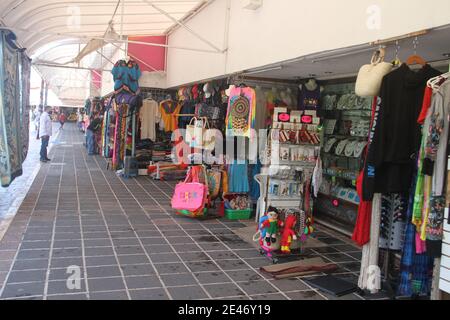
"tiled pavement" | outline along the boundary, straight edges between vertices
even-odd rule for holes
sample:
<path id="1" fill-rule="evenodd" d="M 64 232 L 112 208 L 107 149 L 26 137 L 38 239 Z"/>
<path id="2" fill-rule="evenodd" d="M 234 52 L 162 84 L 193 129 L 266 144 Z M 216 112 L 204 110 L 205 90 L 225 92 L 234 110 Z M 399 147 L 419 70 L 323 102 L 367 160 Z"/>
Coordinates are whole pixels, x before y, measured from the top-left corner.
<path id="1" fill-rule="evenodd" d="M 0 245 L 0 299 L 131 299 L 144 300 L 167 299 L 225 299 L 264 300 L 268 299 L 321 300 L 334 298 L 312 288 L 304 282 L 304 278 L 276 281 L 259 272 L 258 268 L 271 263 L 265 258 L 260 256 L 257 250 L 233 233 L 233 229 L 246 226 L 240 222 L 221 220 L 198 221 L 176 216 L 170 206 L 173 184 L 152 180 L 146 176 L 128 180 L 120 178 L 113 172 L 106 170 L 106 161 L 100 157 L 88 157 L 82 144 L 83 136 L 76 130 L 74 125 L 68 125 L 61 138 L 66 144 L 56 145 L 51 154 L 52 163 L 42 166 L 21 207 Z M 339 263 L 340 268 L 338 274 L 356 282 L 360 264 L 361 251 L 342 238 L 322 229 L 316 236 L 330 246 L 324 248 L 310 249 L 309 254 Z M 340 299 L 363 299 L 358 294 L 351 294 Z M 73 277 L 79 271 L 81 282 Z"/>
<path id="2" fill-rule="evenodd" d="M 40 140 L 35 139 L 36 133 L 33 128 L 30 133 L 29 146 L 27 157 L 22 165 L 23 171 L 23 175 L 15 179 L 9 187 L 5 188 L 0 188 L 0 223 L 4 219 L 14 215 L 23 200 L 23 199 L 26 194 L 28 189 L 32 183 L 36 174 L 36 170 L 39 170 L 40 164 L 39 158 L 40 144 L 41 146 Z M 58 137 L 57 130 L 59 126 L 55 123 L 52 128 L 56 134 L 52 137 L 50 144 L 50 148 L 58 142 Z M 0 239 L 1 237 L 1 229 L 0 231 Z"/>

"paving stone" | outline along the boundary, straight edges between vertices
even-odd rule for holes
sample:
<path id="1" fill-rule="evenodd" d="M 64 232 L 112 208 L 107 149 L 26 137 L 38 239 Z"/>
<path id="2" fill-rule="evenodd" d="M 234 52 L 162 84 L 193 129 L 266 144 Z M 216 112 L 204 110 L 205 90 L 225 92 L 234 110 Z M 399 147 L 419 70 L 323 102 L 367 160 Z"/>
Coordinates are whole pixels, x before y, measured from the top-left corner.
<path id="1" fill-rule="evenodd" d="M 162 283 L 161 282 L 158 278 L 157 276 L 133 276 L 129 277 L 126 277 L 125 280 L 127 284 L 128 289 L 144 289 L 157 288 L 162 287 Z"/>
<path id="2" fill-rule="evenodd" d="M 168 290 L 175 301 L 176 300 L 195 300 L 208 298 L 208 297 L 204 290 L 199 286 L 187 286 L 189 287 L 168 288 Z"/>
<path id="3" fill-rule="evenodd" d="M 92 279 L 88 279 L 88 284 L 90 293 L 91 292 L 102 291 L 123 290 L 125 289 L 125 284 L 124 286 L 123 278 L 119 277 L 115 278 L 108 278 Z"/>
<path id="4" fill-rule="evenodd" d="M 31 271 L 15 271 L 11 272 L 8 278 L 8 283 L 14 283 L 35 282 L 44 282 L 46 278 L 46 270 L 35 270 Z"/>
<path id="5" fill-rule="evenodd" d="M 131 297 L 132 300 L 155 301 L 153 300 L 169 300 L 169 297 L 164 289 L 160 288 L 156 288 L 158 289 L 129 290 Z"/>
<path id="6" fill-rule="evenodd" d="M 18 298 L 23 297 L 43 295 L 44 291 L 45 283 L 43 282 L 33 282 L 35 283 L 15 284 L 7 284 L 4 288 L 1 298 L 3 299 L 8 298 Z"/>

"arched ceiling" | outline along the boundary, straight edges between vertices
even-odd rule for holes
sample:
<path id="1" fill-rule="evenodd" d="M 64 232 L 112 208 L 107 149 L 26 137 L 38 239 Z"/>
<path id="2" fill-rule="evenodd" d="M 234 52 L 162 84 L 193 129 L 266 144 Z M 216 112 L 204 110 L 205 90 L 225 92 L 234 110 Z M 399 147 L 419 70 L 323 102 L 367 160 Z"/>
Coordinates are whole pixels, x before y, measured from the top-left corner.
<path id="1" fill-rule="evenodd" d="M 80 0 L 76 1 L 68 0 L 1 0 L 0 5 L 0 25 L 11 29 L 17 36 L 18 42 L 22 47 L 27 48 L 28 55 L 35 61 L 40 61 L 49 64 L 62 64 L 66 66 L 99 69 L 111 67 L 109 60 L 113 58 L 118 49 L 112 45 L 108 45 L 103 48 L 103 58 L 95 52 L 87 56 L 78 64 L 70 63 L 92 38 L 103 39 L 111 24 L 116 34 L 125 36 L 154 35 L 164 35 L 180 21 L 188 17 L 212 0 Z M 69 69 L 41 66 L 36 66 L 39 72 L 50 85 L 51 89 L 57 94 L 71 92 L 67 100 L 74 101 L 84 101 L 89 93 L 85 88 L 89 86 L 89 70 Z"/>

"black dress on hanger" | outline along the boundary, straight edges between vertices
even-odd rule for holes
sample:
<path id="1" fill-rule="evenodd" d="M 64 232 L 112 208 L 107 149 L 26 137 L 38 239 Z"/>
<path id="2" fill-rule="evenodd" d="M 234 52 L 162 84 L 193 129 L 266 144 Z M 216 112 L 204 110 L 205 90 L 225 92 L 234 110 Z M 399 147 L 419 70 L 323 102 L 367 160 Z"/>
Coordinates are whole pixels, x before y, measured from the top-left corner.
<path id="1" fill-rule="evenodd" d="M 364 185 L 363 200 L 371 201 L 374 193 L 400 193 L 409 192 L 421 142 L 421 127 L 417 121 L 420 114 L 424 96 L 425 87 L 428 80 L 441 74 L 440 72 L 427 64 L 418 71 L 412 71 L 407 63 L 385 76 L 383 80 L 379 99 L 379 107 L 374 121 L 373 140 L 369 148 Z"/>

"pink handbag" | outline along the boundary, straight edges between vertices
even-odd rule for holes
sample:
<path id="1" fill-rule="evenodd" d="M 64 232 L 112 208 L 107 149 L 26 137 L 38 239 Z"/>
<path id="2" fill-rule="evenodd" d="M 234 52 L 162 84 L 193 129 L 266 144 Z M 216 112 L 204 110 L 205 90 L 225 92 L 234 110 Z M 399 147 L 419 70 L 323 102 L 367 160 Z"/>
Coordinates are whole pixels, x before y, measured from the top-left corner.
<path id="1" fill-rule="evenodd" d="M 197 166 L 190 169 L 185 181 L 177 185 L 172 199 L 172 208 L 176 210 L 185 210 L 193 212 L 197 211 L 204 208 L 207 202 L 208 192 L 208 188 L 206 184 L 199 183 L 199 173 L 202 168 L 201 166 Z"/>

